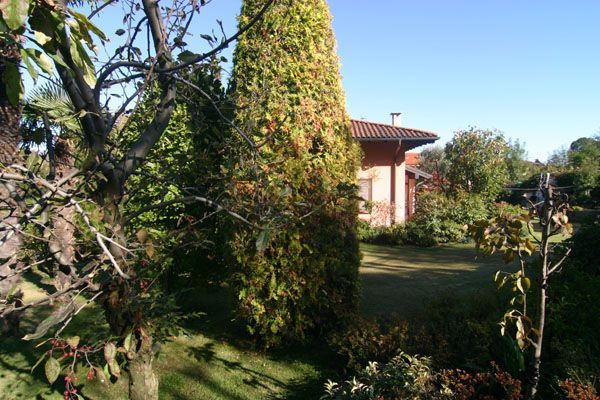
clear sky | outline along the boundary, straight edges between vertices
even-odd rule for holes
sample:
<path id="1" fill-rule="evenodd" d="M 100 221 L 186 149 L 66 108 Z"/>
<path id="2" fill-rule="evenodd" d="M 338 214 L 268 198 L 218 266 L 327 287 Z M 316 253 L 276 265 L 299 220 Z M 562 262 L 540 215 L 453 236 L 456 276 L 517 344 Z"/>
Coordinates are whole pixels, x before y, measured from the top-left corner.
<path id="1" fill-rule="evenodd" d="M 346 93 L 348 109 L 352 117 L 382 122 L 390 122 L 389 112 L 402 111 L 404 125 L 438 132 L 442 142 L 450 139 L 454 131 L 471 125 L 502 130 L 508 138 L 524 140 L 530 157 L 545 160 L 550 152 L 582 136 L 591 136 L 600 130 L 600 0 L 484 0 L 371 0 L 367 2 L 355 0 L 329 0 L 342 68 L 343 82 Z M 231 15 L 239 12 L 240 0 L 213 0 L 206 18 L 214 14 L 233 27 Z"/>
<path id="2" fill-rule="evenodd" d="M 348 109 L 352 117 L 390 123 L 389 112 L 402 111 L 404 126 L 436 131 L 441 137 L 441 143 L 450 139 L 454 131 L 471 126 L 502 130 L 508 138 L 524 141 L 530 157 L 545 160 L 550 152 L 583 136 L 591 136 L 600 130 L 600 0 L 369 0 L 329 0 L 337 42 Z M 234 34 L 241 0 L 212 0 L 194 25 L 194 34 L 218 31 L 215 19 L 222 20 L 227 33 Z M 121 27 L 118 6 L 108 12 L 115 15 L 114 29 Z M 188 38 L 193 50 L 199 51 L 202 39 Z"/>

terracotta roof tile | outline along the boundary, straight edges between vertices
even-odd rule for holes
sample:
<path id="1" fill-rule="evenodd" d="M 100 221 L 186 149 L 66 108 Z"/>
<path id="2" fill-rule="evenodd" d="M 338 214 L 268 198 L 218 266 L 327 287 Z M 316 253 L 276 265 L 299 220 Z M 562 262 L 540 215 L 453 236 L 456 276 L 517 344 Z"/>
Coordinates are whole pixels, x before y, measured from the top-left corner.
<path id="1" fill-rule="evenodd" d="M 358 140 L 387 140 L 404 139 L 429 140 L 432 142 L 438 139 L 438 135 L 433 132 L 410 128 L 404 127 L 397 127 L 392 125 L 352 119 L 351 121 L 352 127 L 352 136 Z"/>

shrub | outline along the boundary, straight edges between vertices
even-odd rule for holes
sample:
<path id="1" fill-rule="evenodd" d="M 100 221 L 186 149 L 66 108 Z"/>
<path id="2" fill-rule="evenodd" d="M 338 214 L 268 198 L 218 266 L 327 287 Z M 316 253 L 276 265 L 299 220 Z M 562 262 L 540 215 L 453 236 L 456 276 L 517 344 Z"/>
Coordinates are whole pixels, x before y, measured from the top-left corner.
<path id="1" fill-rule="evenodd" d="M 425 311 L 422 318 L 412 320 L 408 322 L 395 316 L 375 319 L 356 319 L 342 331 L 331 335 L 328 341 L 332 349 L 342 357 L 342 361 L 348 370 L 355 371 L 365 367 L 369 361 L 385 362 L 401 351 L 429 356 L 433 361 L 436 368 L 457 368 L 483 370 L 495 359 L 501 368 L 517 376 L 524 368 L 522 354 L 514 342 L 500 335 L 497 325 L 498 318 L 502 315 L 502 302 L 494 295 L 475 294 L 467 296 L 459 296 L 452 293 L 447 293 L 435 298 L 425 300 Z"/>
<path id="2" fill-rule="evenodd" d="M 569 400 L 600 400 L 600 397 L 597 393 L 594 387 L 589 384 L 584 384 L 576 382 L 572 379 L 567 379 L 559 383 L 559 386 L 562 390 L 564 397 Z"/>
<path id="3" fill-rule="evenodd" d="M 375 399 L 379 400 L 386 399 L 441 399 L 450 397 L 437 397 L 436 394 L 441 395 L 440 391 L 435 387 L 429 359 L 425 357 L 412 356 L 401 353 L 383 365 L 376 362 L 372 362 L 360 373 L 352 379 L 339 383 L 328 381 L 325 385 L 325 394 L 320 399 L 355 399 L 360 400 Z"/>
<path id="4" fill-rule="evenodd" d="M 488 205 L 482 195 L 460 192 L 451 197 L 439 192 L 423 192 L 417 198 L 417 205 L 416 212 L 411 220 L 406 223 L 406 242 L 420 246 L 430 246 L 441 243 L 465 241 L 466 237 L 466 232 L 463 227 L 477 220 L 486 218 L 489 214 Z"/>
<path id="5" fill-rule="evenodd" d="M 600 290 L 600 275 L 598 242 L 600 244 L 600 220 L 592 220 L 582 225 L 571 240 L 572 252 L 562 269 L 561 273 L 554 279 L 549 287 L 549 297 L 554 300 L 548 304 L 550 308 L 546 332 L 548 340 L 544 356 L 545 369 L 542 371 L 549 381 L 569 379 L 580 382 L 589 382 L 597 385 L 600 378 L 600 317 Z"/>
<path id="6" fill-rule="evenodd" d="M 256 27 L 242 36 L 235 50 L 231 92 L 237 105 L 233 120 L 246 136 L 261 144 L 249 153 L 247 143 L 236 130 L 230 140 L 237 142 L 239 150 L 227 154 L 230 182 L 234 183 L 227 191 L 236 204 L 245 205 L 244 210 L 252 210 L 249 217 L 258 229 L 236 224 L 230 243 L 232 262 L 237 270 L 233 284 L 239 295 L 239 315 L 247 324 L 249 331 L 259 337 L 266 346 L 304 340 L 309 335 L 333 328 L 342 320 L 351 317 L 356 310 L 359 252 L 356 231 L 357 209 L 356 174 L 360 164 L 360 147 L 352 138 L 340 77 L 330 13 L 324 0 L 295 1 L 275 0 Z M 240 26 L 244 26 L 264 5 L 264 0 L 245 0 L 240 14 Z"/>
<path id="7" fill-rule="evenodd" d="M 447 293 L 434 298 L 426 300 L 424 318 L 420 321 L 413 321 L 406 351 L 431 356 L 435 362 L 436 367 L 443 368 L 465 368 L 481 370 L 485 369 L 491 361 L 497 360 L 502 368 L 514 374 L 518 374 L 523 367 L 523 360 L 520 352 L 510 340 L 504 339 L 499 333 L 497 322 L 503 311 L 500 299 L 494 295 L 486 295 L 479 293 L 465 296 L 461 296 L 451 293 Z"/>
<path id="8" fill-rule="evenodd" d="M 412 356 L 401 352 L 387 363 L 370 362 L 366 368 L 354 377 L 341 383 L 334 382 L 330 380 L 325 384 L 325 394 L 320 399 L 335 399 L 340 400 L 349 399 L 366 400 L 403 399 L 436 400 L 493 400 L 497 399 L 512 400 L 522 399 L 522 382 L 492 363 L 492 372 L 469 373 L 463 370 L 444 370 L 436 373 L 432 368 L 431 359 L 426 357 Z"/>
<path id="9" fill-rule="evenodd" d="M 383 321 L 361 318 L 356 319 L 352 324 L 343 331 L 332 334 L 329 339 L 329 345 L 335 352 L 341 356 L 347 369 L 355 372 L 359 371 L 366 366 L 369 361 L 386 362 L 406 347 L 408 331 L 408 324 L 394 317 Z"/>
<path id="10" fill-rule="evenodd" d="M 446 370 L 442 371 L 438 378 L 442 387 L 452 393 L 452 399 L 469 400 L 493 400 L 497 399 L 510 400 L 518 400 L 523 398 L 522 391 L 522 384 L 520 380 L 516 379 L 509 373 L 501 370 L 495 363 L 492 363 L 492 372 L 469 373 L 463 370 Z"/>
<path id="11" fill-rule="evenodd" d="M 398 245 L 406 243 L 406 229 L 404 225 L 400 224 L 396 224 L 389 226 L 374 226 L 364 221 L 360 221 L 358 225 L 358 239 L 365 243 L 381 245 Z"/>

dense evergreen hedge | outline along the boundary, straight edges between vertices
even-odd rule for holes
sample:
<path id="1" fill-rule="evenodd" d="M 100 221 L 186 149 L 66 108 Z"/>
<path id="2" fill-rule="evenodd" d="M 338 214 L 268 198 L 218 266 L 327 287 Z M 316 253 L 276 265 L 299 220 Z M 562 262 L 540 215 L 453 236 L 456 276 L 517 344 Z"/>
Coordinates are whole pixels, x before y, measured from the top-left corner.
<path id="1" fill-rule="evenodd" d="M 264 229 L 250 228 L 240 223 L 230 244 L 237 269 L 235 286 L 238 291 L 240 315 L 248 322 L 248 329 L 262 339 L 267 346 L 290 340 L 301 341 L 310 333 L 327 329 L 353 313 L 356 307 L 359 254 L 356 232 L 356 174 L 360 160 L 360 149 L 352 138 L 341 82 L 330 13 L 324 0 L 291 1 L 277 0 L 258 25 L 242 37 L 235 51 L 231 92 L 238 107 L 234 119 L 237 126 L 255 142 L 262 145 L 254 152 L 248 152 L 248 143 L 234 130 L 231 139 L 239 141 L 239 152 L 230 154 L 228 167 L 235 185 L 231 194 L 245 210 L 253 210 L 252 221 Z M 239 22 L 243 26 L 264 4 L 264 0 L 245 0 Z"/>

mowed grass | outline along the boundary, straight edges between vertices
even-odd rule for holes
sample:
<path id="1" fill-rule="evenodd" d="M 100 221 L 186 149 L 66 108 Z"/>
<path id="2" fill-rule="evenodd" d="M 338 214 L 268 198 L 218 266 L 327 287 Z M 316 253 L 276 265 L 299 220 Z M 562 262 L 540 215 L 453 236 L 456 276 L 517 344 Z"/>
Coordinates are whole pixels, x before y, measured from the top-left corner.
<path id="1" fill-rule="evenodd" d="M 206 312 L 205 316 L 190 320 L 186 327 L 187 333 L 164 344 L 155 363 L 160 382 L 160 399 L 198 399 L 319 399 L 326 378 L 335 378 L 335 356 L 322 344 L 278 352 L 258 352 L 247 339 L 241 326 L 232 321 L 231 298 L 224 290 L 217 288 L 197 288 L 186 295 L 185 309 Z M 461 295 L 482 292 L 496 292 L 492 279 L 494 272 L 505 266 L 499 256 L 487 257 L 477 253 L 471 243 L 430 248 L 361 245 L 363 264 L 360 272 L 362 287 L 361 312 L 367 316 L 395 313 L 407 318 L 424 316 L 424 301 L 451 292 Z M 31 375 L 30 369 L 41 353 L 33 344 L 13 339 L 0 340 L 0 399 L 61 399 L 63 387 L 61 380 L 49 388 L 40 367 Z M 89 399 L 125 399 L 127 388 L 126 376 L 106 386 L 86 383 L 81 372 L 81 381 L 85 382 L 82 393 Z M 86 329 L 102 330 L 101 322 L 93 323 L 94 310 L 90 310 L 72 329 L 84 337 Z M 35 284 L 28 282 L 26 286 L 26 301 L 35 299 L 41 295 Z M 28 332 L 34 328 L 36 317 L 28 315 L 23 329 Z"/>
<path id="2" fill-rule="evenodd" d="M 205 316 L 190 320 L 186 327 L 186 333 L 169 341 L 163 345 L 155 362 L 156 370 L 160 380 L 160 399 L 216 399 L 250 400 L 255 399 L 300 399 L 320 397 L 324 381 L 333 374 L 332 356 L 321 344 L 278 352 L 258 352 L 243 335 L 243 328 L 232 322 L 230 296 L 221 289 L 200 288 L 189 292 L 186 306 L 205 312 Z M 64 382 L 60 379 L 50 387 L 46 381 L 42 364 L 31 374 L 30 368 L 44 351 L 35 348 L 33 343 L 11 338 L 1 338 L 0 343 L 0 399 L 63 399 Z M 106 385 L 85 380 L 85 369 L 79 372 L 80 389 L 85 398 L 114 400 L 127 398 L 127 378 L 125 373 L 119 380 Z M 78 334 L 82 336 L 106 327 L 94 322 L 99 310 L 88 310 L 70 329 L 72 334 Z M 23 322 L 24 333 L 34 330 L 37 321 L 47 315 L 48 311 L 38 318 L 28 314 Z M 26 302 L 42 295 L 36 286 L 28 282 L 25 286 Z"/>
<path id="3" fill-rule="evenodd" d="M 375 316 L 395 313 L 404 318 L 423 317 L 425 302 L 431 299 L 448 295 L 467 296 L 478 293 L 490 294 L 496 291 L 493 277 L 496 271 L 507 267 L 498 254 L 488 256 L 476 251 L 473 244 L 454 244 L 428 248 L 409 246 L 400 246 L 394 247 L 362 244 L 361 249 L 364 256 L 361 269 L 362 297 L 361 310 L 364 315 Z"/>

